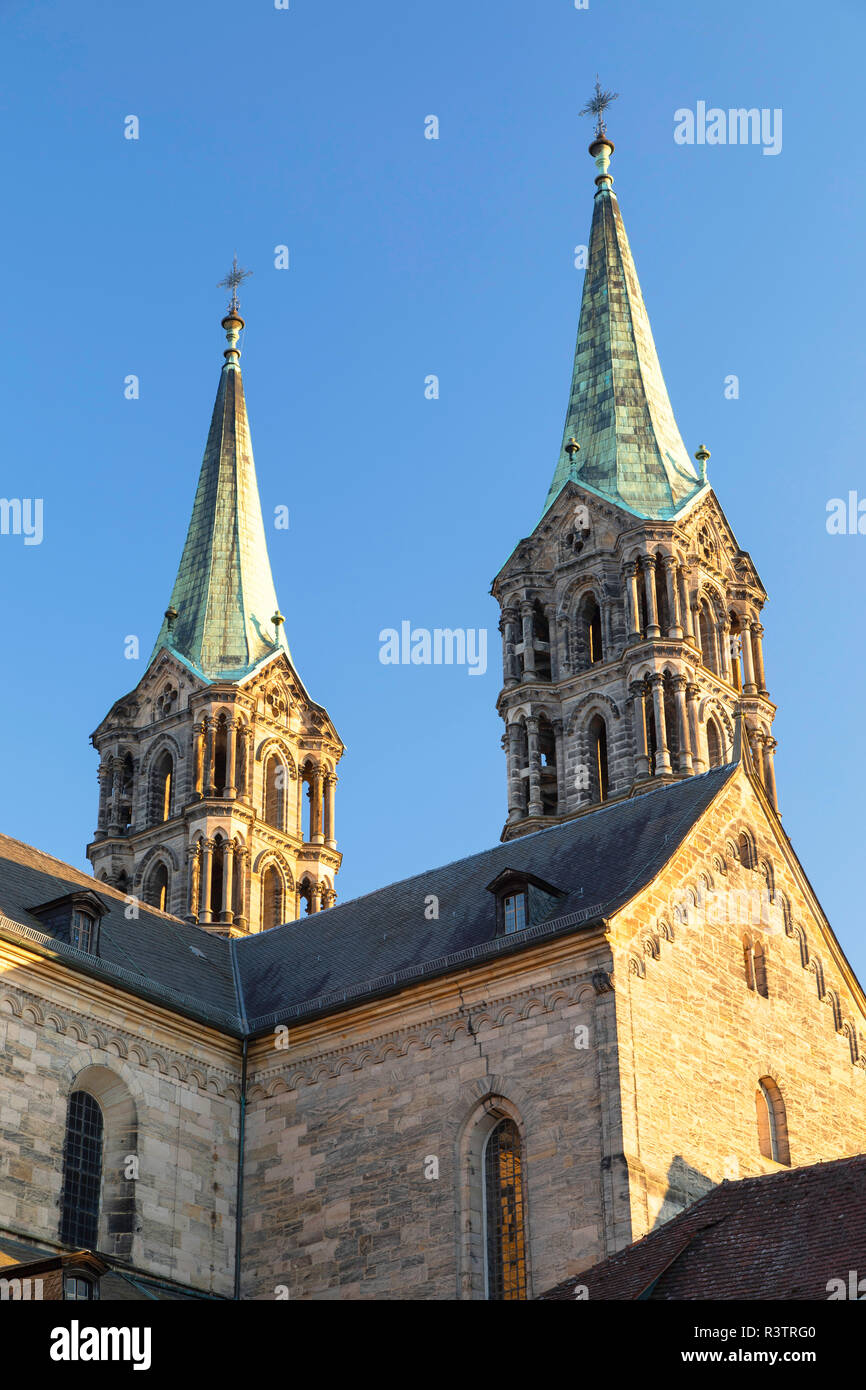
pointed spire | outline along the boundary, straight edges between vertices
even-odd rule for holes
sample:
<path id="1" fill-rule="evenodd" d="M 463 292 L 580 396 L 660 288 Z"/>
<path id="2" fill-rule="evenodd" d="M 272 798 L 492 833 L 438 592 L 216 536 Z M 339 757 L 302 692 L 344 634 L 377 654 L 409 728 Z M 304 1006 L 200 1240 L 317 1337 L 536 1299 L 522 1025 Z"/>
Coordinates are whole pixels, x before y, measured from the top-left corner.
<path id="1" fill-rule="evenodd" d="M 545 511 L 570 479 L 576 480 L 639 516 L 658 518 L 673 516 L 703 485 L 682 442 L 662 375 L 641 290 L 609 170 L 614 144 L 604 132 L 603 111 L 615 95 L 602 92 L 597 82 L 597 95 L 586 111 L 598 117 L 598 131 L 589 149 L 598 169 L 588 259 L 583 290 L 571 389 L 560 456 L 545 505 Z"/>
<path id="2" fill-rule="evenodd" d="M 269 562 L 245 405 L 238 341 L 245 324 L 238 311 L 236 288 L 244 274 L 235 265 L 231 276 L 232 302 L 222 322 L 227 344 L 189 528 L 169 606 L 151 660 L 163 645 L 176 653 L 208 680 L 240 679 L 266 658 L 281 650 L 290 655 Z"/>

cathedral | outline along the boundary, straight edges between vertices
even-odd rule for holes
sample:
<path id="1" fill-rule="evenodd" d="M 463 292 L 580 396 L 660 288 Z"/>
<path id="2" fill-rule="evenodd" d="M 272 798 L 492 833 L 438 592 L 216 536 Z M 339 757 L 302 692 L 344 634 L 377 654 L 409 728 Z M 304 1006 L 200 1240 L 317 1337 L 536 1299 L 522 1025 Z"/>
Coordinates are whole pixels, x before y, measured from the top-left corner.
<path id="1" fill-rule="evenodd" d="M 595 170 L 591 233 L 562 446 L 541 513 L 493 580 L 502 640 L 501 712 L 507 795 L 501 839 L 484 851 L 339 904 L 335 798 L 343 742 L 326 709 L 309 695 L 293 659 L 270 568 L 242 384 L 237 267 L 223 327 L 227 344 L 185 544 L 167 609 L 141 681 L 113 703 L 94 733 L 100 788 L 87 874 L 15 839 L 0 836 L 0 1269 L 4 1298 L 41 1279 L 42 1296 L 69 1299 L 533 1300 L 674 1220 L 721 1184 L 850 1157 L 866 1151 L 866 1000 L 783 828 L 775 790 L 773 716 L 762 645 L 765 590 L 708 481 L 709 450 L 685 448 L 669 400 L 610 170 L 614 148 L 600 115 L 590 152 Z"/>

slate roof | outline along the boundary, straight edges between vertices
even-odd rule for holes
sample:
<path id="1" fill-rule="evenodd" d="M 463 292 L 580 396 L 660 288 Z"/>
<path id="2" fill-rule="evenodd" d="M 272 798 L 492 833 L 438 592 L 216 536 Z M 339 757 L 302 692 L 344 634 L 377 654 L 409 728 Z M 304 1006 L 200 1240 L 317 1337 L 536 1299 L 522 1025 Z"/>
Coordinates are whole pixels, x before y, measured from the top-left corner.
<path id="1" fill-rule="evenodd" d="M 164 646 L 186 661 L 196 673 L 208 680 L 240 680 L 264 660 L 282 650 L 291 656 L 282 624 L 276 637 L 272 617 L 279 609 L 269 561 L 255 470 L 239 358 L 234 342 L 243 320 L 227 316 L 229 349 L 225 355 L 190 522 L 171 599 L 178 616 L 171 632 L 165 619 L 150 659 Z"/>
<path id="2" fill-rule="evenodd" d="M 67 963 L 235 1035 L 263 1031 L 278 1021 L 321 1016 L 359 1000 L 399 990 L 408 984 L 526 948 L 553 935 L 581 930 L 609 916 L 656 876 L 737 767 L 733 764 L 620 801 L 612 801 L 574 820 L 516 839 L 277 928 L 230 941 L 143 905 L 137 921 L 125 918 L 126 896 L 78 870 L 19 842 L 0 835 L 0 932 L 26 936 Z M 96 891 L 109 910 L 101 922 L 98 959 L 52 938 L 27 909 L 84 886 Z M 544 920 L 508 937 L 497 936 L 495 899 L 486 886 L 508 868 L 527 871 L 561 891 Z M 438 919 L 428 919 L 424 910 L 432 897 L 438 900 Z"/>
<path id="3" fill-rule="evenodd" d="M 627 800 L 611 802 L 582 817 L 531 834 L 402 881 L 320 913 L 235 943 L 247 1021 L 253 1031 L 277 1020 L 328 1012 L 343 1002 L 392 990 L 413 981 L 515 950 L 559 932 L 576 930 L 611 914 L 656 875 L 735 769 L 733 764 L 698 777 L 683 780 Z M 506 868 L 529 870 L 567 895 L 555 902 L 546 921 L 508 937 L 496 937 L 495 901 L 486 886 Z M 425 906 L 431 895 L 438 900 L 438 921 L 425 918 Z"/>
<path id="4" fill-rule="evenodd" d="M 561 452 L 545 504 L 545 512 L 571 478 L 641 517 L 671 518 L 704 487 L 680 436 L 655 348 L 652 332 L 618 202 L 609 184 L 601 182 L 595 196 L 572 379 Z M 573 435 L 581 449 L 570 457 L 565 449 Z"/>
<path id="5" fill-rule="evenodd" d="M 827 1300 L 829 1280 L 842 1279 L 847 1286 L 850 1269 L 866 1276 L 866 1155 L 862 1155 L 722 1184 L 638 1242 L 540 1296 L 540 1300 L 575 1300 L 575 1284 L 586 1285 L 589 1301 L 742 1300 Z"/>
<path id="6" fill-rule="evenodd" d="M 145 994 L 183 1013 L 236 1033 L 241 1030 L 237 993 L 228 941 L 141 903 L 137 920 L 126 919 L 127 896 L 84 872 L 19 841 L 0 835 L 0 930 L 9 925 L 16 936 L 26 935 L 34 944 L 48 948 L 69 966 L 102 976 L 135 994 Z M 107 910 L 100 922 L 98 956 L 91 955 L 53 937 L 28 909 L 84 887 L 95 893 Z"/>

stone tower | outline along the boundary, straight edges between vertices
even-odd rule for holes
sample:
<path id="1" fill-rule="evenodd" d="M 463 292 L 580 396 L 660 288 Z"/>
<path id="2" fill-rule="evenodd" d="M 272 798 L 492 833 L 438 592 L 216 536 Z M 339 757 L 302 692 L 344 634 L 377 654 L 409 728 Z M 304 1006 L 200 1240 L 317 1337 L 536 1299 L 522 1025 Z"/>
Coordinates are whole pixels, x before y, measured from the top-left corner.
<path id="1" fill-rule="evenodd" d="M 334 803 L 337 763 L 345 749 L 325 709 L 311 700 L 295 669 L 278 606 L 269 562 L 246 413 L 238 341 L 244 325 L 235 296 L 222 324 L 228 341 L 188 532 L 170 603 L 145 672 L 135 689 L 116 702 L 91 738 L 100 755 L 98 828 L 87 852 L 96 876 L 151 904 L 224 935 L 241 935 L 274 925 L 335 903 L 334 879 L 341 861 L 335 838 Z"/>
<path id="2" fill-rule="evenodd" d="M 508 775 L 508 814 L 503 840 L 567 819 L 608 798 L 624 797 L 664 781 L 692 776 L 731 759 L 737 711 L 741 711 L 752 760 L 776 809 L 771 726 L 775 710 L 765 685 L 760 614 L 767 596 L 748 553 L 740 549 L 706 476 L 709 451 L 700 445 L 693 464 L 680 436 L 663 378 L 609 167 L 614 144 L 602 131 L 589 147 L 598 171 L 572 381 L 561 451 L 541 520 L 513 552 L 492 585 L 501 609 L 504 679 L 497 706 L 504 720 Z"/>

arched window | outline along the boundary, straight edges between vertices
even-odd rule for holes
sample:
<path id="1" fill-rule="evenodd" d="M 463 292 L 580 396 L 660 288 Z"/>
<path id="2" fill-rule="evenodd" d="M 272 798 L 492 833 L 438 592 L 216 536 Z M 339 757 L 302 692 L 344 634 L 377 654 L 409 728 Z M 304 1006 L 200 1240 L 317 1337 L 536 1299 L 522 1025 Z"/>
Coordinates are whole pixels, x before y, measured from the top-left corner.
<path id="1" fill-rule="evenodd" d="M 486 1270 L 488 1300 L 526 1300 L 527 1292 L 522 1161 L 519 1133 L 511 1118 L 504 1118 L 489 1132 L 484 1151 Z"/>
<path id="2" fill-rule="evenodd" d="M 213 773 L 213 784 L 217 795 L 221 795 L 225 787 L 229 785 L 227 778 L 227 737 L 228 723 L 227 716 L 223 713 L 219 717 L 216 729 L 214 744 Z"/>
<path id="3" fill-rule="evenodd" d="M 745 976 L 748 988 L 762 997 L 768 997 L 768 990 L 765 953 L 762 945 L 754 940 L 748 934 L 743 940 Z"/>
<path id="4" fill-rule="evenodd" d="M 671 621 L 669 609 L 666 575 L 662 553 L 658 552 L 655 558 L 655 586 L 658 623 L 662 635 L 667 636 Z"/>
<path id="5" fill-rule="evenodd" d="M 534 607 L 533 620 L 534 642 L 534 657 L 536 678 L 540 680 L 549 680 L 551 676 L 550 628 L 548 617 L 540 601 L 536 600 Z"/>
<path id="6" fill-rule="evenodd" d="M 723 762 L 723 740 L 716 721 L 712 718 L 707 721 L 706 733 L 707 737 L 708 763 L 710 768 L 721 766 Z"/>
<path id="7" fill-rule="evenodd" d="M 134 765 L 131 753 L 126 752 L 122 760 L 120 770 L 120 800 L 119 819 L 121 827 L 124 832 L 130 828 L 132 823 L 132 811 L 134 784 Z"/>
<path id="8" fill-rule="evenodd" d="M 710 608 L 706 600 L 702 599 L 699 606 L 699 633 L 703 664 L 711 671 L 718 674 L 715 639 L 715 626 Z"/>
<path id="9" fill-rule="evenodd" d="M 167 751 L 159 757 L 153 772 L 150 823 L 161 823 L 170 819 L 172 811 L 173 760 L 171 754 Z"/>
<path id="10" fill-rule="evenodd" d="M 594 594 L 589 592 L 582 598 L 578 609 L 575 630 L 575 669 L 579 671 L 587 669 L 592 665 L 603 661 L 602 623 L 600 607 Z"/>
<path id="11" fill-rule="evenodd" d="M 271 754 L 266 761 L 264 783 L 264 819 L 270 825 L 282 831 L 285 829 L 285 813 L 287 772 L 284 764 L 277 754 Z"/>
<path id="12" fill-rule="evenodd" d="M 168 911 L 170 881 L 168 868 L 163 861 L 159 861 L 147 875 L 144 897 L 146 903 L 163 911 Z"/>
<path id="13" fill-rule="evenodd" d="M 547 717 L 543 714 L 539 717 L 538 728 L 538 745 L 541 764 L 540 775 L 542 815 L 556 815 L 558 810 L 558 792 L 556 758 L 556 736 L 552 725 Z"/>
<path id="14" fill-rule="evenodd" d="M 86 1091 L 75 1091 L 69 1096 L 63 1165 L 63 1187 L 61 1205 L 60 1240 L 81 1249 L 96 1249 L 98 1238 L 100 1191 L 101 1186 L 104 1124 L 102 1112 L 97 1101 Z"/>
<path id="15" fill-rule="evenodd" d="M 790 1166 L 790 1157 L 786 1116 L 784 1102 L 778 1087 L 772 1078 L 765 1077 L 760 1080 L 756 1094 L 756 1104 L 759 1146 L 761 1154 L 765 1157 L 785 1166 Z"/>
<path id="16" fill-rule="evenodd" d="M 590 774 L 592 785 L 593 800 L 601 802 L 606 799 L 609 793 L 609 776 L 606 725 L 601 715 L 595 715 L 589 725 L 588 733 L 590 764 Z"/>
<path id="17" fill-rule="evenodd" d="M 737 846 L 740 862 L 744 868 L 753 869 L 755 866 L 755 853 L 753 844 L 751 838 L 746 831 L 739 833 Z"/>
<path id="18" fill-rule="evenodd" d="M 285 920 L 283 882 L 281 874 L 275 865 L 271 864 L 266 867 L 262 876 L 261 901 L 262 905 L 261 920 L 262 930 L 267 930 L 280 924 Z"/>

